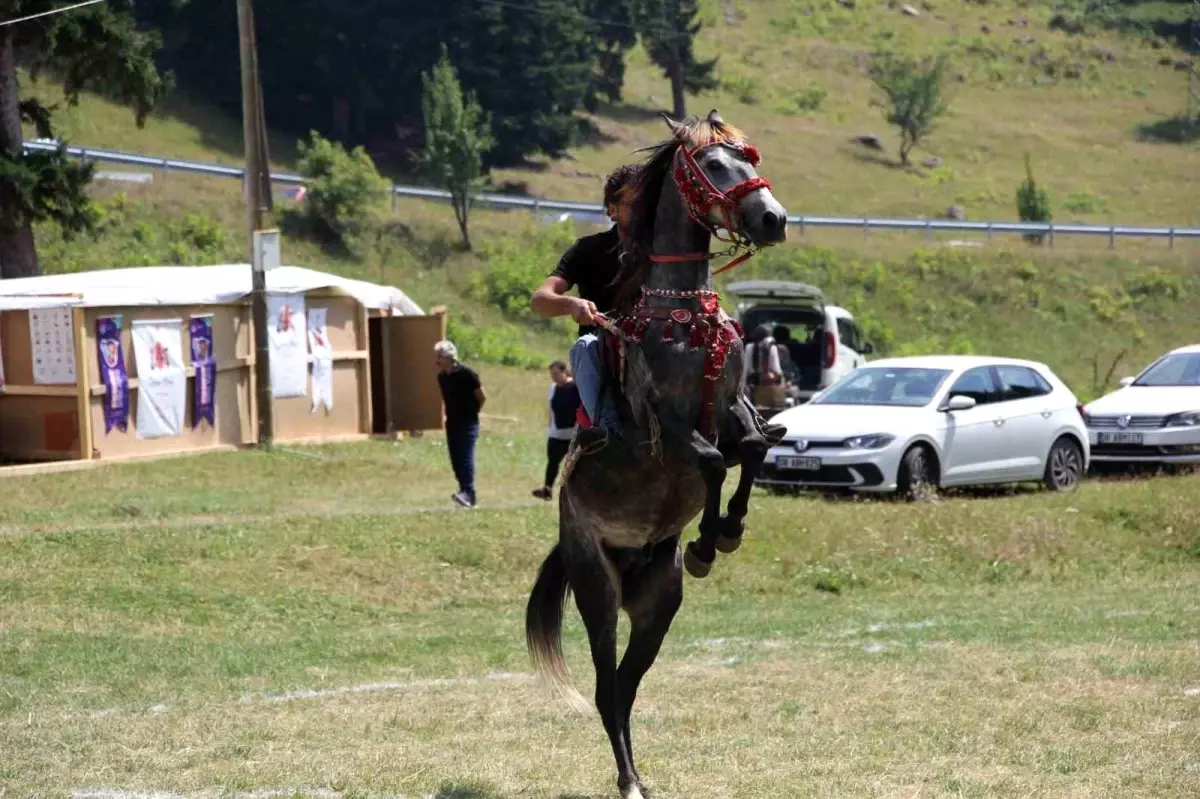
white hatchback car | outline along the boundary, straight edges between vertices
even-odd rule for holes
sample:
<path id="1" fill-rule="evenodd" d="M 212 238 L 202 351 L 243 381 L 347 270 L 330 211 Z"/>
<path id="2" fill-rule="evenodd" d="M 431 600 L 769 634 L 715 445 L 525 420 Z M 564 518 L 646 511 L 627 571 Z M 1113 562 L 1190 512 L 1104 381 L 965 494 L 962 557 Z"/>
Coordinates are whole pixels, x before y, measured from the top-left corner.
<path id="1" fill-rule="evenodd" d="M 1045 364 L 1030 361 L 977 356 L 924 356 L 884 359 L 862 366 L 805 404 L 783 411 L 770 420 L 788 427 L 784 440 L 770 450 L 755 483 L 767 486 L 789 486 L 876 492 L 898 491 L 911 499 L 938 487 L 1040 480 L 1054 490 L 1072 490 L 1087 470 L 1089 459 L 1088 435 L 1076 397 Z"/>
<path id="2" fill-rule="evenodd" d="M 1176 349 L 1157 360 L 1136 377 L 1122 378 L 1120 389 L 1090 403 L 1083 410 L 1095 462 L 1200 464 L 1200 344 Z"/>

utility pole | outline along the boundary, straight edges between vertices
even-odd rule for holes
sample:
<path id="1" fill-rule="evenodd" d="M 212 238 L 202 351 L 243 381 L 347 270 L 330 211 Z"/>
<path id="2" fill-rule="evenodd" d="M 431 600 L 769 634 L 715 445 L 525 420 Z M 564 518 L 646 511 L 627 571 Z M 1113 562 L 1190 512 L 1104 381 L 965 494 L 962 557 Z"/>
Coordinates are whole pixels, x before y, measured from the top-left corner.
<path id="1" fill-rule="evenodd" d="M 244 143 L 246 163 L 244 179 L 248 242 L 252 272 L 252 319 L 254 335 L 258 445 L 269 449 L 273 443 L 273 396 L 271 391 L 265 273 L 258 250 L 256 233 L 262 229 L 264 211 L 271 210 L 272 200 L 266 143 L 265 122 L 258 70 L 255 32 L 251 0 L 237 0 L 238 24 L 240 44 Z"/>

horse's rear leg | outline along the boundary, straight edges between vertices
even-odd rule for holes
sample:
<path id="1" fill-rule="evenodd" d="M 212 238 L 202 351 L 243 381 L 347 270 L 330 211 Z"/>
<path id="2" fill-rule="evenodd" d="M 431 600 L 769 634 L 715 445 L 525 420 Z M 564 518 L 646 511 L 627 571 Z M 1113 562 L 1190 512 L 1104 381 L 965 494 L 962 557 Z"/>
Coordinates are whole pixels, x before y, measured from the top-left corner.
<path id="1" fill-rule="evenodd" d="M 696 578 L 707 577 L 716 557 L 715 543 L 722 533 L 720 507 L 722 487 L 727 475 L 727 469 L 723 455 L 698 432 L 692 431 L 691 455 L 700 471 L 706 487 L 705 506 L 698 526 L 699 538 L 688 543 L 683 560 L 689 574 Z"/>
<path id="2" fill-rule="evenodd" d="M 643 799 L 625 732 L 626 709 L 619 682 L 616 657 L 616 644 L 620 598 L 615 566 L 597 543 L 584 539 L 581 534 L 563 549 L 570 583 L 580 613 L 587 630 L 596 676 L 595 702 L 612 747 L 618 771 L 618 786 L 624 799 Z"/>
<path id="3" fill-rule="evenodd" d="M 727 506 L 727 515 L 721 519 L 721 530 L 715 545 L 720 552 L 729 553 L 736 551 L 741 544 L 745 518 L 748 512 L 749 497 L 753 487 L 753 482 L 767 454 L 770 444 L 758 430 L 751 412 L 745 402 L 736 402 L 731 409 L 731 422 L 735 429 L 740 428 L 740 432 L 737 436 L 740 467 L 739 483 Z"/>
<path id="4" fill-rule="evenodd" d="M 625 578 L 623 589 L 623 606 L 631 619 L 631 629 L 628 646 L 618 669 L 618 679 L 621 695 L 625 705 L 624 718 L 624 737 L 632 760 L 632 739 L 630 729 L 630 717 L 640 682 L 657 657 L 662 643 L 682 602 L 683 595 L 682 566 L 678 537 L 672 537 L 656 545 L 650 562 Z M 638 785 L 645 791 L 638 774 Z"/>

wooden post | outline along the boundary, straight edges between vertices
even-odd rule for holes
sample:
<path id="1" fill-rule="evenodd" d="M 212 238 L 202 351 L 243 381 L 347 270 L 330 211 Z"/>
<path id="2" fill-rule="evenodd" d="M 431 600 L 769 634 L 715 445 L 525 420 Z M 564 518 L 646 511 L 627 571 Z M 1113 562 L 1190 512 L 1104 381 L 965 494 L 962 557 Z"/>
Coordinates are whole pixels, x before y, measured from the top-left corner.
<path id="1" fill-rule="evenodd" d="M 86 313 L 84 308 L 76 307 L 72 309 L 73 330 L 75 347 L 76 373 L 76 390 L 79 444 L 79 460 L 91 460 L 93 456 L 94 443 L 91 413 L 90 384 L 88 366 L 89 362 L 86 329 Z"/>
<path id="2" fill-rule="evenodd" d="M 383 360 L 382 365 L 382 371 L 384 383 L 385 433 L 390 434 L 395 433 L 395 417 L 392 406 L 393 399 L 392 382 L 392 351 L 391 342 L 393 326 L 388 323 L 393 318 L 390 310 L 380 320 L 381 341 L 380 356 Z"/>
<path id="3" fill-rule="evenodd" d="M 254 234 L 262 228 L 263 212 L 270 200 L 269 176 L 263 175 L 266 169 L 265 122 L 260 92 L 253 15 L 250 0 L 237 0 L 242 90 L 243 132 L 246 165 L 244 175 L 244 184 L 252 280 L 251 305 L 255 347 L 255 389 L 257 416 L 258 446 L 270 449 L 273 442 L 273 404 L 270 390 L 265 271 L 253 267 L 258 258 Z"/>
<path id="4" fill-rule="evenodd" d="M 360 432 L 370 435 L 373 431 L 372 412 L 371 381 L 369 331 L 369 319 L 366 306 L 356 300 L 357 308 L 356 342 L 358 351 L 367 351 L 367 357 L 357 363 L 357 369 L 360 377 L 359 387 Z"/>

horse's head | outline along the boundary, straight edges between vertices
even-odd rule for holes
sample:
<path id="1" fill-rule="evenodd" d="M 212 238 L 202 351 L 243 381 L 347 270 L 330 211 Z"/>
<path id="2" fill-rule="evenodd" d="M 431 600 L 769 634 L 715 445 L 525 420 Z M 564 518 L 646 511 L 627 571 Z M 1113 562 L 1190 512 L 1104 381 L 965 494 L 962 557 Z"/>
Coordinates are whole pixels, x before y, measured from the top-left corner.
<path id="1" fill-rule="evenodd" d="M 672 165 L 672 176 L 691 217 L 719 238 L 718 229 L 724 229 L 734 241 L 760 247 L 776 244 L 786 239 L 787 210 L 774 198 L 768 181 L 758 175 L 759 154 L 740 131 L 724 122 L 714 108 L 704 120 L 690 119 L 680 123 L 663 114 L 677 144 Z"/>

